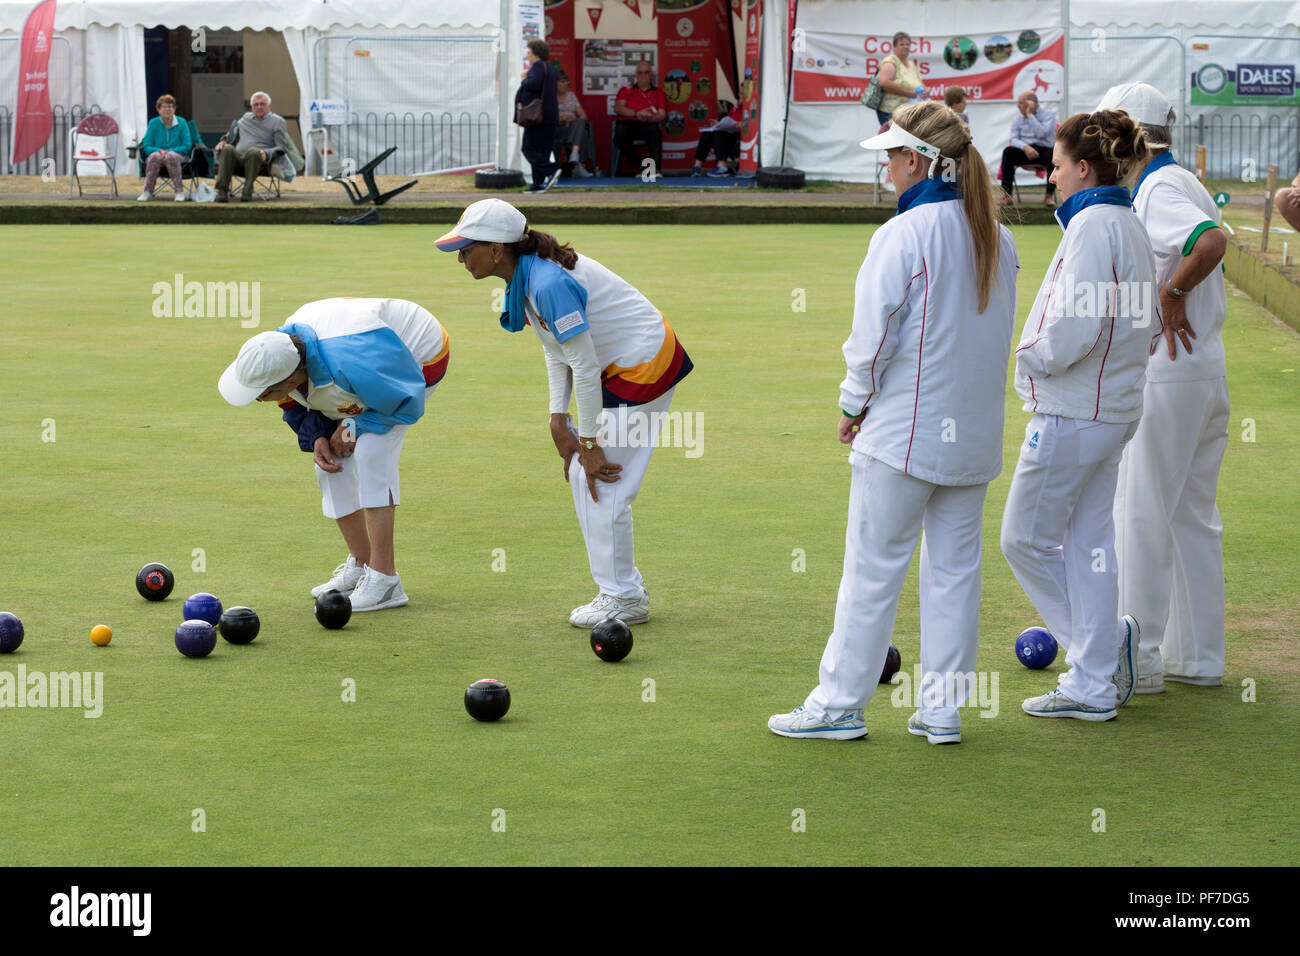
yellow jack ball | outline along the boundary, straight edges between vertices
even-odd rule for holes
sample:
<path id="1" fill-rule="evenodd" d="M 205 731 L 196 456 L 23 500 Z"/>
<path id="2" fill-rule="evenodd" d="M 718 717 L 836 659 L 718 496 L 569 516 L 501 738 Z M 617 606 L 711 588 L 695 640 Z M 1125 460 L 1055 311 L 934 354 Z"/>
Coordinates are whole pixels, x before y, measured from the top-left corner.
<path id="1" fill-rule="evenodd" d="M 110 628 L 104 625 L 98 625 L 91 629 L 90 636 L 92 643 L 98 646 L 105 646 L 109 644 L 112 638 L 112 632 Z"/>

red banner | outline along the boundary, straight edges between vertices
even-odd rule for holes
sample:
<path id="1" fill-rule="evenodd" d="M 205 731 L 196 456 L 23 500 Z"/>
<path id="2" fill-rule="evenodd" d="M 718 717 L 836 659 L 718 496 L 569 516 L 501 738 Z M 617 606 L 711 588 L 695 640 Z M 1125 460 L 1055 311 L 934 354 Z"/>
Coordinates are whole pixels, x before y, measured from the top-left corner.
<path id="1" fill-rule="evenodd" d="M 716 69 L 717 53 L 717 4 L 706 0 L 687 9 L 657 8 L 659 48 L 659 77 L 667 102 L 667 119 L 664 125 L 662 158 L 664 169 L 690 169 L 694 162 L 695 148 L 699 139 L 699 129 L 717 115 Z"/>
<path id="2" fill-rule="evenodd" d="M 22 34 L 18 90 L 15 117 L 12 164 L 18 165 L 44 146 L 52 131 L 52 113 L 50 103 L 48 68 L 56 4 L 56 0 L 46 0 L 34 9 L 28 18 Z"/>
<path id="3" fill-rule="evenodd" d="M 742 74 L 739 93 L 743 107 L 739 172 L 743 175 L 755 174 L 758 164 L 760 63 L 761 36 L 763 13 L 763 0 L 747 0 L 745 47 Z"/>
<path id="4" fill-rule="evenodd" d="M 581 74 L 579 69 L 581 61 L 575 47 L 574 0 L 547 0 L 544 13 L 545 21 L 545 40 L 548 46 L 551 64 L 568 75 L 575 93 L 581 93 Z"/>

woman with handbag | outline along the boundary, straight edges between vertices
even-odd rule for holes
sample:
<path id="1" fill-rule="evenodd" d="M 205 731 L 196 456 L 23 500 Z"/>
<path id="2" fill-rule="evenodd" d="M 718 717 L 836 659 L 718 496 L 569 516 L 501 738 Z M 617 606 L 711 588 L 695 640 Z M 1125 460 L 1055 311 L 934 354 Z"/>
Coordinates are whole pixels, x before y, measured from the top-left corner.
<path id="1" fill-rule="evenodd" d="M 516 96 L 516 123 L 523 128 L 522 151 L 532 170 L 532 185 L 522 191 L 526 193 L 543 193 L 559 179 L 560 166 L 551 160 L 558 120 L 557 78 L 555 70 L 549 65 L 549 46 L 539 38 L 528 41 L 527 59 L 529 66 Z"/>
<path id="2" fill-rule="evenodd" d="M 873 79 L 862 99 L 864 105 L 874 109 L 882 126 L 889 120 L 894 110 L 909 102 L 917 102 L 925 97 L 925 88 L 922 82 L 917 64 L 909 59 L 912 38 L 906 33 L 901 31 L 892 36 L 893 50 L 882 62 L 877 74 Z"/>

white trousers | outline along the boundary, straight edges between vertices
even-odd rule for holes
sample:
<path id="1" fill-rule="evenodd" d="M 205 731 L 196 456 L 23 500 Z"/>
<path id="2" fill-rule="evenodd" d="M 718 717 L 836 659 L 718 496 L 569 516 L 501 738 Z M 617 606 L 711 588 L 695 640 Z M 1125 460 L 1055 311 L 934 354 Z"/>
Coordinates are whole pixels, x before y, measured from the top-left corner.
<path id="1" fill-rule="evenodd" d="M 1112 677 L 1117 667 L 1121 635 L 1113 509 L 1119 464 L 1123 448 L 1137 429 L 1137 422 L 1123 424 L 1091 422 L 1038 414 L 1030 419 L 1006 503 L 1001 532 L 1001 547 L 1010 567 L 1049 631 L 1067 651 L 1067 670 L 1059 679 L 1060 690 L 1068 697 L 1087 706 L 1112 707 L 1117 703 Z"/>
<path id="2" fill-rule="evenodd" d="M 959 708 L 966 703 L 973 681 L 954 679 L 957 675 L 974 674 L 977 654 L 981 574 L 981 522 L 987 484 L 956 487 L 930 484 L 856 451 L 850 454 L 852 470 L 844 563 L 832 632 L 820 662 L 820 682 L 803 704 L 812 714 L 833 719 L 866 706 L 876 691 L 893 632 L 898 600 L 920 534 L 921 538 L 920 579 L 921 678 L 917 687 L 917 705 L 925 722 L 944 727 L 960 727 Z"/>
<path id="3" fill-rule="evenodd" d="M 1208 381 L 1149 383 L 1145 388 L 1143 417 L 1121 461 L 1115 504 L 1116 548 L 1120 561 L 1119 606 L 1135 616 L 1142 627 L 1136 670 L 1141 677 L 1165 674 L 1222 679 L 1225 666 L 1225 592 L 1221 520 L 1215 501 L 1220 466 L 1228 439 L 1229 403 L 1226 377 Z"/>
<path id="4" fill-rule="evenodd" d="M 633 526 L 631 507 L 639 492 L 666 413 L 671 405 L 674 388 L 649 403 L 602 410 L 600 425 L 601 441 L 607 461 L 622 465 L 619 481 L 610 483 L 596 481 L 597 502 L 592 500 L 585 473 L 576 454 L 570 464 L 569 478 L 575 509 L 587 548 L 591 573 L 600 592 L 622 598 L 639 598 L 644 585 L 641 574 L 635 564 Z"/>

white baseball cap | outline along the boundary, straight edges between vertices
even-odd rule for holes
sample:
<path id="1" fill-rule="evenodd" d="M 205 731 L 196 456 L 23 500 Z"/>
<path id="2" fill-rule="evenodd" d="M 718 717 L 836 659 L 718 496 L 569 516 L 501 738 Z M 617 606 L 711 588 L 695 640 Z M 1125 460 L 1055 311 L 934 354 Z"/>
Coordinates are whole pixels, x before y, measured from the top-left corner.
<path id="1" fill-rule="evenodd" d="M 457 251 L 477 242 L 492 242 L 513 243 L 522 239 L 526 229 L 526 219 L 523 213 L 503 200 L 491 198 L 475 202 L 466 208 L 455 228 L 435 241 L 436 248 L 446 252 Z"/>
<path id="2" fill-rule="evenodd" d="M 1146 125 L 1163 127 L 1172 125 L 1176 118 L 1176 114 L 1169 100 L 1156 88 L 1148 84 L 1140 82 L 1132 82 L 1113 86 L 1107 91 L 1098 105 L 1096 110 L 1122 110 L 1138 123 Z"/>
<path id="3" fill-rule="evenodd" d="M 890 123 L 888 129 L 860 143 L 862 149 L 883 151 L 889 149 L 903 147 L 911 149 L 923 156 L 932 160 L 928 175 L 932 179 L 939 165 L 938 160 L 942 157 L 939 149 L 908 132 L 896 123 Z"/>
<path id="4" fill-rule="evenodd" d="M 301 360 L 297 349 L 288 334 L 275 331 L 267 331 L 250 338 L 241 348 L 237 358 L 222 374 L 218 384 L 219 392 L 226 401 L 236 407 L 246 406 L 254 401 L 268 388 L 289 378 L 299 366 Z"/>

